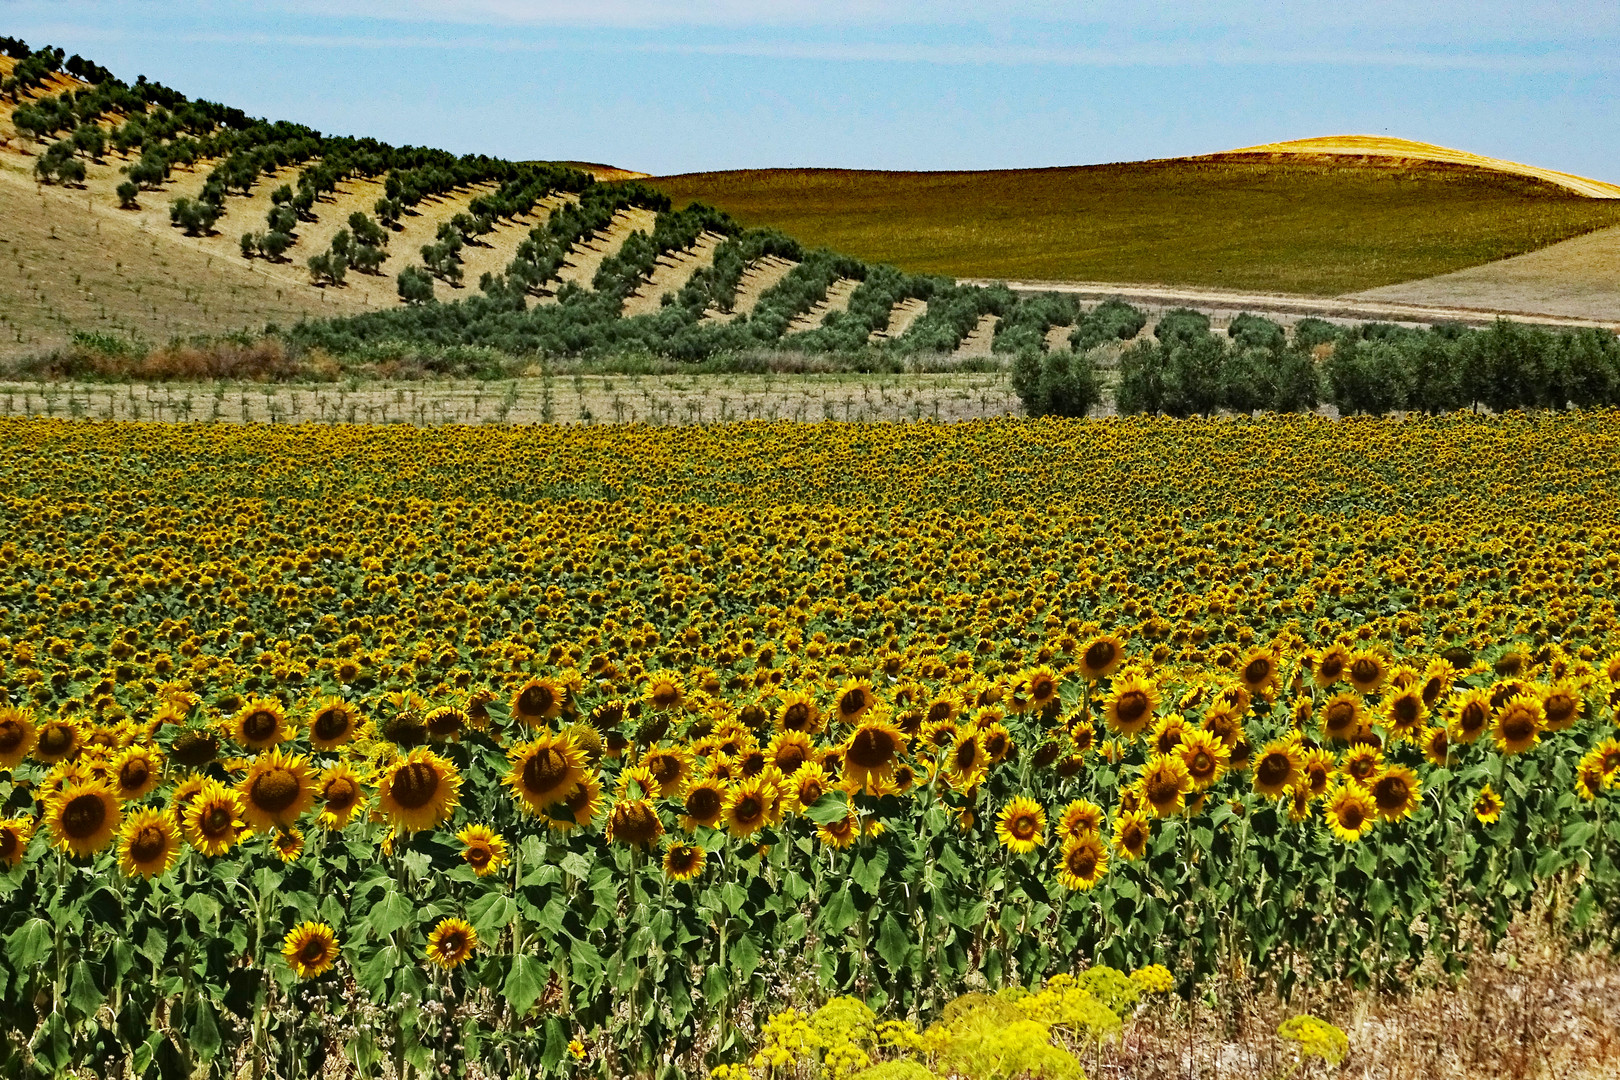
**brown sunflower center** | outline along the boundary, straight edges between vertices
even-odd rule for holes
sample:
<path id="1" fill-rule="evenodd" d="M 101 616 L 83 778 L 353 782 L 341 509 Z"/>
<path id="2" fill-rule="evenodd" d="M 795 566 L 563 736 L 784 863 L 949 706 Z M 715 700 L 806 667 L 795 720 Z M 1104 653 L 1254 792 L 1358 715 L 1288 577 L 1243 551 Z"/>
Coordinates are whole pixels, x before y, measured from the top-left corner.
<path id="1" fill-rule="evenodd" d="M 107 808 L 102 797 L 95 794 L 83 794 L 70 799 L 62 811 L 61 819 L 63 831 L 70 837 L 77 840 L 88 839 L 104 826 L 107 816 Z"/>
<path id="2" fill-rule="evenodd" d="M 656 814 L 648 804 L 636 802 L 620 808 L 615 833 L 631 843 L 648 843 L 658 835 L 659 825 Z"/>
<path id="3" fill-rule="evenodd" d="M 1391 714 L 1398 726 L 1405 727 L 1415 724 L 1421 716 L 1421 702 L 1419 698 L 1408 694 L 1403 694 L 1395 699 L 1391 705 Z"/>
<path id="4" fill-rule="evenodd" d="M 1200 779 L 1212 774 L 1216 766 L 1216 758 L 1206 750 L 1199 748 L 1192 756 L 1188 763 L 1190 774 Z"/>
<path id="5" fill-rule="evenodd" d="M 680 760 L 673 754 L 662 753 L 649 756 L 645 763 L 652 773 L 655 780 L 661 785 L 671 783 L 679 777 L 680 771 Z"/>
<path id="6" fill-rule="evenodd" d="M 1179 784 L 1173 775 L 1165 771 L 1156 771 L 1149 774 L 1144 783 L 1144 790 L 1147 797 L 1154 805 L 1160 806 L 1174 803 L 1181 793 Z"/>
<path id="7" fill-rule="evenodd" d="M 199 826 L 205 837 L 213 839 L 228 835 L 234 826 L 234 815 L 227 806 L 216 804 L 207 809 L 199 818 Z"/>
<path id="8" fill-rule="evenodd" d="M 1376 681 L 1381 673 L 1379 665 L 1373 660 L 1366 658 L 1362 658 L 1355 661 L 1350 668 L 1351 679 L 1358 684 L 1370 684 Z"/>
<path id="9" fill-rule="evenodd" d="M 279 720 L 275 713 L 265 709 L 258 709 L 249 713 L 242 723 L 242 734 L 250 742 L 263 742 L 273 737 L 278 730 Z"/>
<path id="10" fill-rule="evenodd" d="M 1146 833 L 1142 825 L 1136 822 L 1132 822 L 1121 832 L 1120 841 L 1127 850 L 1138 851 L 1144 847 L 1147 839 Z"/>
<path id="11" fill-rule="evenodd" d="M 13 717 L 8 717 L 0 720 L 0 753 L 9 753 L 21 746 L 27 734 L 27 729 L 21 721 Z"/>
<path id="12" fill-rule="evenodd" d="M 1088 845 L 1081 844 L 1071 848 L 1065 859 L 1067 867 L 1071 873 L 1076 877 L 1084 879 L 1090 878 L 1095 873 L 1098 862 L 1096 852 Z"/>
<path id="13" fill-rule="evenodd" d="M 1459 730 L 1466 734 L 1473 734 L 1483 729 L 1488 721 L 1488 712 L 1483 703 L 1476 701 L 1470 701 L 1458 712 L 1458 724 Z"/>
<path id="14" fill-rule="evenodd" d="M 784 775 L 792 775 L 806 762 L 807 758 L 804 748 L 796 744 L 786 744 L 778 748 L 774 759 L 777 767 Z"/>
<path id="15" fill-rule="evenodd" d="M 21 836 L 14 828 L 0 828 L 0 860 L 8 860 L 15 857 L 21 846 Z"/>
<path id="16" fill-rule="evenodd" d="M 122 765 L 119 771 L 118 781 L 121 789 L 128 791 L 138 790 L 146 784 L 150 777 L 150 770 L 149 763 L 143 758 L 133 758 Z"/>
<path id="17" fill-rule="evenodd" d="M 1264 755 L 1256 767 L 1256 777 L 1263 785 L 1274 786 L 1282 784 L 1291 773 L 1291 763 L 1286 754 L 1275 752 Z"/>
<path id="18" fill-rule="evenodd" d="M 296 774 L 283 766 L 273 766 L 258 775 L 249 787 L 249 796 L 256 807 L 268 813 L 278 813 L 285 810 L 296 802 L 300 791 L 300 783 Z"/>
<path id="19" fill-rule="evenodd" d="M 465 935 L 457 930 L 446 931 L 440 940 L 440 950 L 449 959 L 459 958 L 467 947 L 467 941 Z"/>
<path id="20" fill-rule="evenodd" d="M 1344 804 L 1338 809 L 1338 816 L 1341 826 L 1352 831 L 1359 830 L 1365 820 L 1365 814 L 1363 806 L 1359 803 L 1351 801 Z"/>
<path id="21" fill-rule="evenodd" d="M 130 844 L 129 851 L 131 859 L 138 864 L 148 864 L 156 861 L 165 855 L 168 847 L 167 838 L 163 830 L 154 825 L 146 825 L 140 829 Z"/>
<path id="22" fill-rule="evenodd" d="M 349 718 L 345 711 L 334 707 L 330 707 L 320 711 L 316 716 L 312 725 L 312 732 L 317 739 L 329 742 L 341 738 L 349 729 Z"/>
<path id="23" fill-rule="evenodd" d="M 1053 697 L 1056 692 L 1056 683 L 1050 679 L 1042 677 L 1035 680 L 1030 684 L 1029 691 L 1031 699 L 1037 702 L 1043 702 Z"/>
<path id="24" fill-rule="evenodd" d="M 543 716 L 552 708 L 554 696 L 550 688 L 544 685 L 533 685 L 525 688 L 518 697 L 518 705 L 520 713 L 531 716 Z"/>
<path id="25" fill-rule="evenodd" d="M 1574 718 L 1579 703 L 1570 695 L 1559 693 L 1547 696 L 1544 706 L 1547 719 L 1550 724 L 1562 724 Z"/>
<path id="26" fill-rule="evenodd" d="M 852 716 L 860 713 L 866 708 L 867 702 L 864 691 L 858 688 L 848 691 L 840 697 L 838 705 L 840 714 L 844 716 Z"/>
<path id="27" fill-rule="evenodd" d="M 817 801 L 826 791 L 818 778 L 810 778 L 800 785 L 797 796 L 801 804 L 808 806 Z"/>
<path id="28" fill-rule="evenodd" d="M 1116 714 L 1121 722 L 1125 724 L 1132 724 L 1140 720 L 1149 711 L 1149 697 L 1142 691 L 1133 689 L 1121 694 L 1116 704 Z"/>
<path id="29" fill-rule="evenodd" d="M 1342 675 L 1344 668 L 1344 657 L 1334 654 L 1323 658 L 1318 669 L 1321 677 L 1331 682 L 1336 681 Z"/>
<path id="30" fill-rule="evenodd" d="M 556 747 L 545 747 L 535 752 L 524 765 L 522 776 L 525 787 L 530 791 L 536 793 L 547 793 L 557 786 L 568 774 L 568 760 Z"/>
<path id="31" fill-rule="evenodd" d="M 732 811 L 734 819 L 741 825 L 751 825 L 763 819 L 765 809 L 763 799 L 750 793 L 739 798 Z"/>
<path id="32" fill-rule="evenodd" d="M 464 860 L 476 869 L 482 869 L 490 864 L 493 859 L 493 852 L 491 848 L 481 843 L 477 843 L 465 849 Z"/>
<path id="33" fill-rule="evenodd" d="M 801 701 L 787 707 L 782 716 L 782 725 L 786 730 L 801 731 L 806 730 L 810 725 L 810 713 L 809 706 Z"/>
<path id="34" fill-rule="evenodd" d="M 1034 815 L 1026 812 L 1021 812 L 1013 817 L 1009 830 L 1015 837 L 1021 840 L 1027 840 L 1033 837 L 1038 831 L 1038 820 Z"/>
<path id="35" fill-rule="evenodd" d="M 672 706 L 679 700 L 680 692 L 672 683 L 662 682 L 655 685 L 651 698 L 652 703 L 659 708 L 667 708 Z"/>
<path id="36" fill-rule="evenodd" d="M 320 938 L 311 938 L 301 948 L 299 954 L 301 960 L 304 964 L 313 966 L 323 961 L 326 955 L 326 945 Z"/>
<path id="37" fill-rule="evenodd" d="M 1410 798 L 1410 788 L 1404 777 L 1392 774 L 1381 778 L 1374 784 L 1373 793 L 1375 801 L 1380 810 L 1388 812 L 1404 809 Z"/>
<path id="38" fill-rule="evenodd" d="M 1083 655 L 1083 663 L 1088 670 L 1095 671 L 1100 671 L 1106 668 L 1113 660 L 1116 654 L 1116 648 L 1111 642 L 1103 641 L 1096 641 L 1089 645 Z"/>
<path id="39" fill-rule="evenodd" d="M 64 724 L 51 724 L 46 727 L 40 735 L 38 743 L 40 751 L 48 755 L 59 755 L 64 753 L 73 746 L 73 738 L 72 731 Z"/>
<path id="40" fill-rule="evenodd" d="M 1508 742 L 1515 743 L 1527 741 L 1535 735 L 1537 726 L 1535 718 L 1528 711 L 1515 709 L 1504 718 L 1502 724 L 1502 732 Z"/>
<path id="41" fill-rule="evenodd" d="M 326 786 L 324 794 L 327 807 L 331 811 L 340 812 L 352 806 L 357 800 L 360 792 L 357 784 L 347 777 L 338 777 L 331 780 Z"/>
<path id="42" fill-rule="evenodd" d="M 394 800 L 407 810 L 416 810 L 428 805 L 435 797 L 441 785 L 440 773 L 430 762 L 416 761 L 402 766 L 395 774 L 391 789 Z"/>
<path id="43" fill-rule="evenodd" d="M 1257 658 L 1248 663 L 1244 668 L 1242 674 L 1243 680 L 1250 685 L 1255 685 L 1265 682 L 1270 678 L 1272 670 L 1269 659 Z"/>

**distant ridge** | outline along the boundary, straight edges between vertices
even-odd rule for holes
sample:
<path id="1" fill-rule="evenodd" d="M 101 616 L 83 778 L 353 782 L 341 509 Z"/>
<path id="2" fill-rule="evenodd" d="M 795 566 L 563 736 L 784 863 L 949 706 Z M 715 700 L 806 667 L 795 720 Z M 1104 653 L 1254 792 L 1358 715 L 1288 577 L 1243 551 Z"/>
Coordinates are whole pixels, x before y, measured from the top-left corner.
<path id="1" fill-rule="evenodd" d="M 1468 166 L 1541 180 L 1590 198 L 1620 199 L 1620 186 L 1567 173 L 1479 155 L 1426 143 L 1399 138 L 1364 135 L 1336 135 L 1264 144 L 1206 156 L 1206 159 L 1228 160 L 1236 157 L 1315 156 L 1350 156 L 1362 158 L 1383 158 Z"/>

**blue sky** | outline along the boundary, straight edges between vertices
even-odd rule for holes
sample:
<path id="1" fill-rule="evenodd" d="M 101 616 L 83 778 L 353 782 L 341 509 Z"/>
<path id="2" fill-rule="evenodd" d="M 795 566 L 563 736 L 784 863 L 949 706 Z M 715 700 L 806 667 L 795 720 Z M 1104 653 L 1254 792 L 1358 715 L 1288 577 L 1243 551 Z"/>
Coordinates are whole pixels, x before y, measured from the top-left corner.
<path id="1" fill-rule="evenodd" d="M 595 160 L 658 173 L 734 167 L 817 166 L 930 169 L 1065 165 L 1182 155 L 1328 133 L 1389 133 L 1620 182 L 1620 5 L 1446 0 L 1412 3 L 1071 2 L 690 0 L 395 0 L 391 3 L 158 0 L 0 0 L 0 32 L 82 53 L 129 79 L 142 73 L 189 93 L 335 132 L 511 157 Z"/>

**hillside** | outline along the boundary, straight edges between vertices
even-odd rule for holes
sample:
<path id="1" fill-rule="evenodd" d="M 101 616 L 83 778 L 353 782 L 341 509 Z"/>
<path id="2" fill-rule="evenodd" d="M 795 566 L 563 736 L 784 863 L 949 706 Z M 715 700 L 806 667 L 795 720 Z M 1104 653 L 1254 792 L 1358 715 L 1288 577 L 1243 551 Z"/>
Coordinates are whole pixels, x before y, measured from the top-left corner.
<path id="1" fill-rule="evenodd" d="M 836 170 L 754 170 L 691 174 L 650 180 L 679 206 L 690 199 L 718 206 L 746 225 L 777 227 L 809 245 L 823 245 L 916 272 L 987 278 L 1147 283 L 1335 295 L 1437 275 L 1528 252 L 1620 221 L 1620 202 L 1583 197 L 1549 181 L 1470 165 L 1397 159 L 1262 154 L 1052 169 L 933 173 Z"/>

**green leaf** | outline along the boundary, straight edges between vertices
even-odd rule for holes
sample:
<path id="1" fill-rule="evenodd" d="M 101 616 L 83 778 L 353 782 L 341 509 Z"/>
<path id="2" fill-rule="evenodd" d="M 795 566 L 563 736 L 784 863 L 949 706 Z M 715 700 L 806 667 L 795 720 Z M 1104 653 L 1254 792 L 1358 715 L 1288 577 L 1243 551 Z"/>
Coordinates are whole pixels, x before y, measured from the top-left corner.
<path id="1" fill-rule="evenodd" d="M 893 914 L 886 914 L 881 923 L 876 947 L 879 954 L 894 972 L 898 972 L 905 969 L 911 946 L 911 941 Z"/>
<path id="2" fill-rule="evenodd" d="M 481 937 L 491 938 L 501 929 L 511 924 L 517 913 L 516 904 L 504 893 L 492 891 L 473 901 L 467 908 L 467 918 Z"/>
<path id="3" fill-rule="evenodd" d="M 206 892 L 198 891 L 187 897 L 184 908 L 197 918 L 203 934 L 211 937 L 217 929 L 221 906 L 217 900 Z"/>
<path id="4" fill-rule="evenodd" d="M 403 927 L 412 921 L 414 913 L 413 906 L 409 899 L 396 890 L 391 889 L 380 902 L 373 907 L 368 918 L 368 922 L 373 931 L 380 936 L 386 936 Z"/>
<path id="5" fill-rule="evenodd" d="M 830 897 L 822 910 L 822 923 L 826 933 L 835 935 L 840 934 L 856 921 L 858 913 L 849 889 L 840 889 Z"/>
<path id="6" fill-rule="evenodd" d="M 866 892 L 875 896 L 889 865 L 889 855 L 886 849 L 879 847 L 873 851 L 864 859 L 857 858 L 850 869 L 850 878 Z"/>
<path id="7" fill-rule="evenodd" d="M 69 976 L 67 1002 L 83 1017 L 92 1017 L 106 998 L 98 986 L 89 963 L 82 960 L 73 965 Z"/>
<path id="8" fill-rule="evenodd" d="M 534 958 L 526 955 L 513 956 L 512 966 L 503 987 L 503 994 L 516 1013 L 520 1015 L 527 1013 L 543 994 L 547 980 L 547 970 Z"/>
<path id="9" fill-rule="evenodd" d="M 577 879 L 583 880 L 589 877 L 593 864 L 581 854 L 576 852 L 571 852 L 562 858 L 559 864 L 562 870 Z"/>
<path id="10" fill-rule="evenodd" d="M 223 1045 L 212 1006 L 204 995 L 200 995 L 194 1005 L 193 1014 L 186 1034 L 189 1045 L 199 1059 L 206 1061 L 210 1060 L 218 1054 Z"/>
<path id="11" fill-rule="evenodd" d="M 52 927 L 44 919 L 34 918 L 26 922 L 7 938 L 7 955 L 13 969 L 20 973 L 37 966 L 51 953 L 53 942 Z"/>
<path id="12" fill-rule="evenodd" d="M 1375 918 L 1382 919 L 1393 907 L 1394 899 L 1392 891 L 1386 881 L 1380 878 L 1370 882 L 1367 894 L 1367 902 L 1368 908 Z"/>
<path id="13" fill-rule="evenodd" d="M 843 820 L 848 815 L 850 807 L 845 799 L 839 794 L 829 792 L 824 794 L 803 812 L 816 824 L 827 825 Z"/>
<path id="14" fill-rule="evenodd" d="M 758 967 L 762 954 L 759 944 L 752 935 L 743 935 L 729 948 L 728 961 L 739 977 L 739 981 L 746 982 Z"/>

